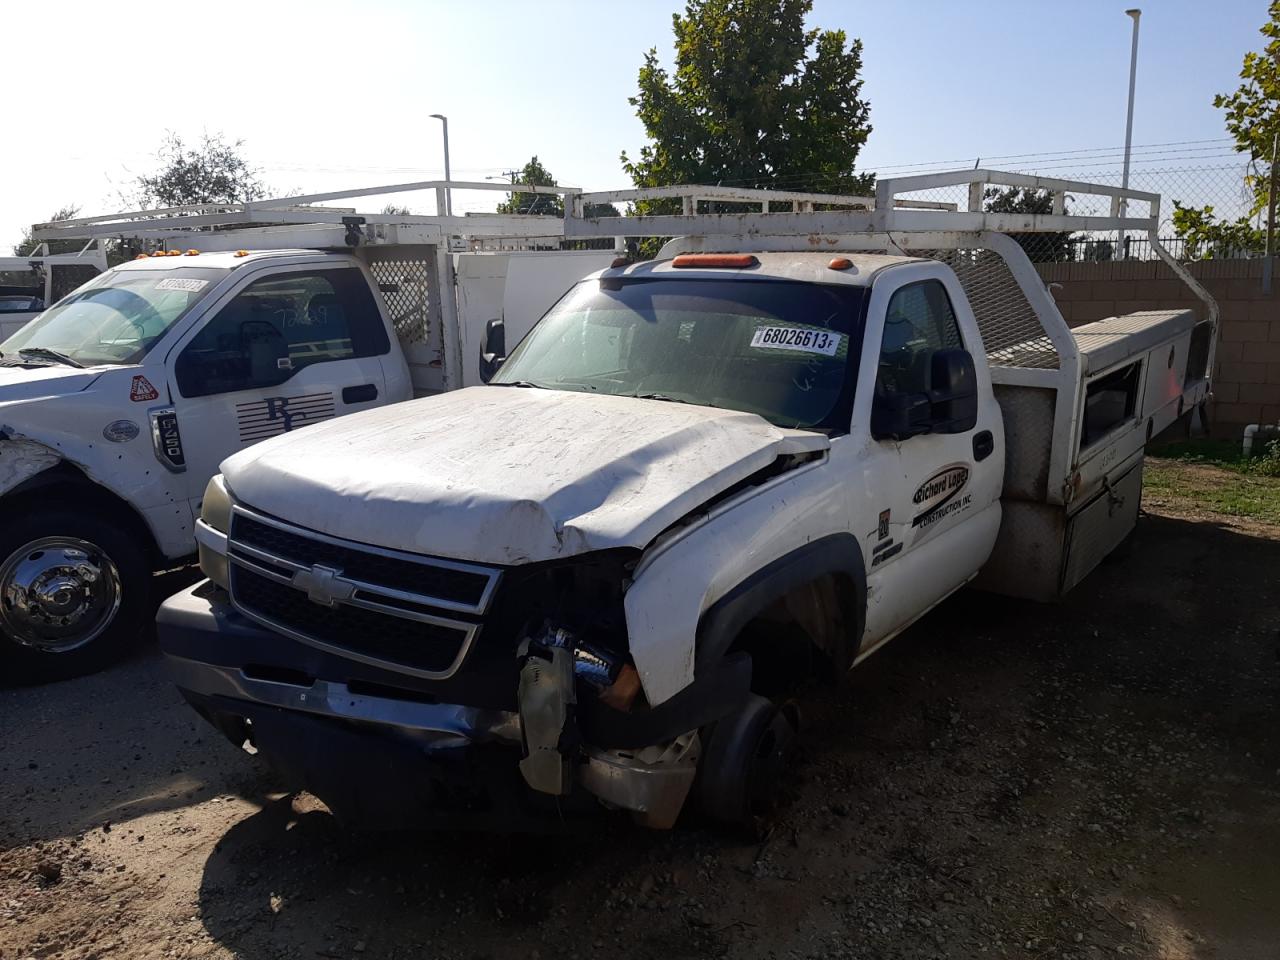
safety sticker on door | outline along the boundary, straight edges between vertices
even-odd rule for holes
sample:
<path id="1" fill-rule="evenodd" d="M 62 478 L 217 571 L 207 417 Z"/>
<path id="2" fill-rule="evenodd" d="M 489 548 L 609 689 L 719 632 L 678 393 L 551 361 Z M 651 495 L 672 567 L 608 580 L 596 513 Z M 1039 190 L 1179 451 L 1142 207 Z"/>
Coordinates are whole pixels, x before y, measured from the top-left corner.
<path id="1" fill-rule="evenodd" d="M 236 404 L 237 420 L 241 442 L 251 443 L 294 430 L 307 425 L 332 418 L 336 414 L 333 393 L 318 393 L 291 397 L 270 397 L 262 400 Z"/>
<path id="2" fill-rule="evenodd" d="M 912 527 L 925 529 L 944 517 L 963 509 L 971 504 L 971 494 L 960 496 L 966 487 L 970 472 L 967 464 L 952 464 L 935 473 L 917 488 L 912 499 L 919 511 L 912 521 Z"/>

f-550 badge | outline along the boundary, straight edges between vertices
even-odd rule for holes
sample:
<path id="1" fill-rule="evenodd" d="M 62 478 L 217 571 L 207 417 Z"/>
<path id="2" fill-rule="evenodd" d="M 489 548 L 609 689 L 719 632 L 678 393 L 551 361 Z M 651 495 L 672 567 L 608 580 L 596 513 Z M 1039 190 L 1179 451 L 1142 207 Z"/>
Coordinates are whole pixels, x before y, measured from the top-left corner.
<path id="1" fill-rule="evenodd" d="M 912 521 L 912 526 L 918 528 L 927 527 L 939 519 L 967 506 L 971 499 L 968 495 L 957 499 L 967 485 L 970 472 L 966 464 L 953 464 L 937 472 L 919 486 L 911 498 L 919 511 Z"/>

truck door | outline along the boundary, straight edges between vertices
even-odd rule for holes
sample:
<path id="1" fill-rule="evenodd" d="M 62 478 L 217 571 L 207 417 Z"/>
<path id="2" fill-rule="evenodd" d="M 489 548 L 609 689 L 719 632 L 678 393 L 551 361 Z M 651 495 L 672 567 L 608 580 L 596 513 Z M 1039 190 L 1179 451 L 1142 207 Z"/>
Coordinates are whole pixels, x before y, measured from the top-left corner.
<path id="1" fill-rule="evenodd" d="M 868 315 L 868 349 L 875 342 L 873 318 L 883 304 L 883 322 L 875 361 L 874 396 L 856 407 L 865 419 L 861 426 L 871 437 L 866 465 L 867 509 L 857 512 L 866 518 L 863 542 L 869 589 L 867 639 L 882 642 L 974 574 L 989 555 L 998 529 L 1003 457 L 993 455 L 1004 438 L 998 409 L 995 403 L 975 321 L 957 283 L 951 292 L 941 278 L 928 278 L 891 286 L 872 299 Z M 928 396 L 932 387 L 932 360 L 936 351 L 965 349 L 974 357 L 978 408 L 977 423 L 962 432 L 934 432 L 926 422 L 917 433 L 898 439 L 875 436 L 871 414 L 876 405 L 895 395 Z M 876 282 L 893 284 L 893 270 Z"/>
<path id="2" fill-rule="evenodd" d="M 222 460 L 252 443 L 384 402 L 385 383 L 379 357 L 390 353 L 390 343 L 379 310 L 362 272 L 354 266 L 327 268 L 312 265 L 274 270 L 250 279 L 170 353 L 168 365 L 179 443 L 175 455 L 185 461 L 188 496 L 194 509 Z"/>

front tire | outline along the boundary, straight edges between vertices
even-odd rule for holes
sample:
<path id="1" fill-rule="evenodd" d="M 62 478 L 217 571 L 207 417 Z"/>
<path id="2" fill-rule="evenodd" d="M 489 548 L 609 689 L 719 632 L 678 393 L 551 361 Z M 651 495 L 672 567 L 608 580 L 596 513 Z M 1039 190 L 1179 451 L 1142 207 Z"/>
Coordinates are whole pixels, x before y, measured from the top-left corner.
<path id="1" fill-rule="evenodd" d="M 705 734 L 704 747 L 695 788 L 700 809 L 713 820 L 730 827 L 753 830 L 775 810 L 795 759 L 797 735 L 797 720 L 792 712 L 759 695 L 751 694 L 736 712 L 715 723 Z"/>
<path id="2" fill-rule="evenodd" d="M 0 674 L 25 683 L 71 678 L 96 671 L 120 658 L 134 645 L 145 622 L 150 602 L 150 570 L 143 550 L 129 531 L 65 506 L 34 510 L 25 515 L 7 518 L 0 529 Z"/>

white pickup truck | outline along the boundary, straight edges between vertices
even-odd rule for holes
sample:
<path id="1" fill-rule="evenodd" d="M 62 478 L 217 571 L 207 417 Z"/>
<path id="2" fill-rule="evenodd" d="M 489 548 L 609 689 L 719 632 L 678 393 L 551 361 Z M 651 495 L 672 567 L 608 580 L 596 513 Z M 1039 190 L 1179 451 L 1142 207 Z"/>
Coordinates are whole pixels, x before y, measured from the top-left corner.
<path id="1" fill-rule="evenodd" d="M 0 342 L 6 339 L 47 307 L 108 268 L 106 250 L 101 242 L 90 241 L 77 253 L 48 254 L 46 244 L 41 244 L 30 255 L 0 257 Z"/>
<path id="2" fill-rule="evenodd" d="M 154 252 L 101 273 L 0 342 L 0 672 L 44 680 L 84 673 L 118 656 L 155 612 L 149 589 L 152 573 L 195 556 L 194 524 L 205 486 L 225 457 L 257 441 L 349 413 L 479 382 L 479 364 L 456 362 L 495 317 L 522 334 L 577 279 L 614 259 L 611 250 L 485 252 L 468 249 L 477 238 L 500 237 L 507 243 L 561 231 L 561 222 L 540 217 L 472 217 L 356 216 L 304 205 L 309 197 L 210 210 L 199 208 L 119 214 L 37 226 L 46 238 L 126 236 L 141 238 Z M 209 231 L 229 218 L 250 221 L 249 228 Z M 467 249 L 450 253 L 460 237 Z"/>
<path id="3" fill-rule="evenodd" d="M 744 824 L 767 809 L 796 735 L 791 711 L 777 700 L 801 671 L 818 662 L 842 674 L 967 582 L 1041 599 L 1061 596 L 1131 531 L 1139 508 L 1144 441 L 1207 398 L 1217 309 L 1137 314 L 1069 330 L 1009 230 L 1154 229 L 1158 197 L 1123 193 L 1146 217 L 985 214 L 979 204 L 986 183 L 1121 197 L 1110 188 L 979 171 L 882 182 L 870 210 L 814 210 L 794 195 L 759 200 L 796 203 L 796 212 L 683 216 L 580 219 L 580 201 L 646 199 L 652 191 L 584 196 L 570 206 L 565 236 L 676 236 L 655 260 L 607 268 L 577 283 L 509 355 L 491 338 L 490 384 L 358 415 L 233 455 L 206 491 L 197 535 L 205 581 L 167 600 L 158 617 L 160 641 L 184 696 L 210 722 L 352 823 L 385 828 L 571 814 L 602 805 L 669 828 L 691 795 L 712 819 Z M 899 194 L 955 185 L 977 186 L 971 210 L 907 209 Z"/>

